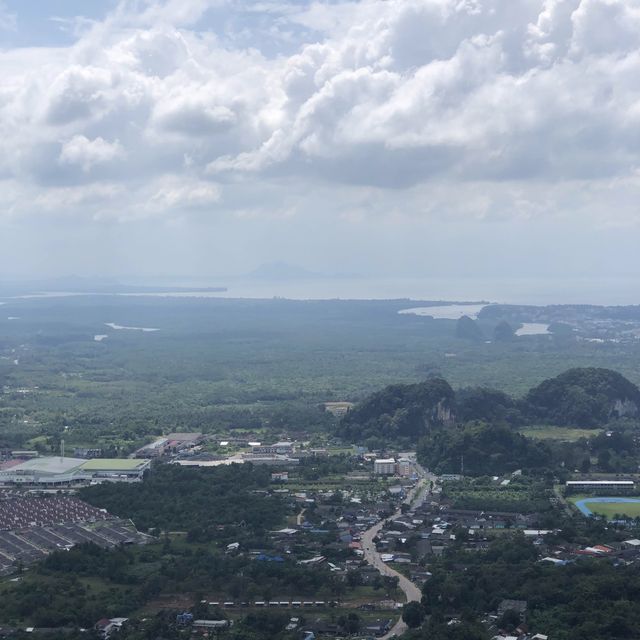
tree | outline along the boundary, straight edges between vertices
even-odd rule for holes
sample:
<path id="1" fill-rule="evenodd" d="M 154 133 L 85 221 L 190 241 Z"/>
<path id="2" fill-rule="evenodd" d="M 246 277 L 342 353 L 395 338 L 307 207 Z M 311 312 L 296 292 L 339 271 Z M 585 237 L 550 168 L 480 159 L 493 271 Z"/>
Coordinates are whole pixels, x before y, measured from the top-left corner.
<path id="1" fill-rule="evenodd" d="M 498 623 L 499 628 L 509 631 L 513 631 L 520 623 L 520 616 L 518 612 L 511 609 L 505 611 Z"/>
<path id="2" fill-rule="evenodd" d="M 404 605 L 402 614 L 402 618 L 409 628 L 416 628 L 420 626 L 424 620 L 425 614 L 424 610 L 421 604 L 418 602 L 413 601 Z"/>
<path id="3" fill-rule="evenodd" d="M 356 634 L 360 629 L 360 625 L 361 623 L 360 618 L 355 612 L 351 612 L 346 616 L 341 616 L 338 620 L 338 622 L 343 629 L 347 634 Z"/>
<path id="4" fill-rule="evenodd" d="M 601 471 L 607 472 L 611 471 L 611 455 L 610 450 L 606 449 L 598 452 L 598 466 Z"/>

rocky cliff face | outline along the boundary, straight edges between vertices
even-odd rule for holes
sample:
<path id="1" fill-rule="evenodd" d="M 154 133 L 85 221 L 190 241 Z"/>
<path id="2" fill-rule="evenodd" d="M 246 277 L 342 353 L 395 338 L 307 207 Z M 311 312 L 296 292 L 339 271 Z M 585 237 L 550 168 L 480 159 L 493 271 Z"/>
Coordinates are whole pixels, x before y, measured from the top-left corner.
<path id="1" fill-rule="evenodd" d="M 635 417 L 639 414 L 639 409 L 638 405 L 634 401 L 627 399 L 617 399 L 614 403 L 611 414 L 611 417 Z"/>
<path id="2" fill-rule="evenodd" d="M 437 404 L 435 408 L 435 421 L 443 424 L 444 425 L 452 425 L 455 421 L 455 415 L 448 398 L 442 398 Z"/>

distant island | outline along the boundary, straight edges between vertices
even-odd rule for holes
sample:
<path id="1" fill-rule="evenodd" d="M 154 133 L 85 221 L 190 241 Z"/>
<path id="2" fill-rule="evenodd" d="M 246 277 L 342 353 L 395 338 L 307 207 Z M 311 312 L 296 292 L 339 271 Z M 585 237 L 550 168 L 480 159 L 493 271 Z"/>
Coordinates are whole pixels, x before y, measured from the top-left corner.
<path id="1" fill-rule="evenodd" d="M 79 294 L 132 294 L 136 293 L 151 294 L 175 293 L 188 292 L 199 293 L 210 292 L 220 293 L 228 291 L 227 287 L 218 286 L 206 287 L 164 286 L 125 284 L 116 280 L 105 278 L 90 278 L 72 276 L 63 278 L 10 282 L 0 282 L 0 296 L 25 295 L 43 293 L 56 293 L 61 292 Z"/>

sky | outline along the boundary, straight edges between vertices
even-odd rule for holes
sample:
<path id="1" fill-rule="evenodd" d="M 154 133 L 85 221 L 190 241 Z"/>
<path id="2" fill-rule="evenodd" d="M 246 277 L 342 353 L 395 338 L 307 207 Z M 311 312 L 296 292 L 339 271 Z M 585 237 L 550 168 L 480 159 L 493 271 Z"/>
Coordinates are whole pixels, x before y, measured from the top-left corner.
<path id="1" fill-rule="evenodd" d="M 319 273 L 466 278 L 635 278 L 640 269 L 640 0 L 368 0 L 311 2 L 287 0 L 0 0 L 0 279 L 66 276 L 213 277 L 250 271 L 263 262 L 284 261 Z"/>

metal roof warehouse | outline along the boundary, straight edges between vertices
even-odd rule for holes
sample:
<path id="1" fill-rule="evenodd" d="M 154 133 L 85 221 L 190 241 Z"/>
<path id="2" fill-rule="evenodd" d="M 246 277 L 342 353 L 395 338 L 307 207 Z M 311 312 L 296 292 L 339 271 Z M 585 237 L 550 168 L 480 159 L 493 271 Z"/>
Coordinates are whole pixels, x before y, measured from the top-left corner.
<path id="1" fill-rule="evenodd" d="M 17 485 L 59 486 L 81 484 L 104 481 L 136 481 L 141 479 L 144 472 L 150 465 L 150 461 L 142 459 L 97 459 L 87 460 L 78 458 L 56 457 L 43 457 L 26 461 L 22 463 L 0 471 L 0 485 Z"/>

